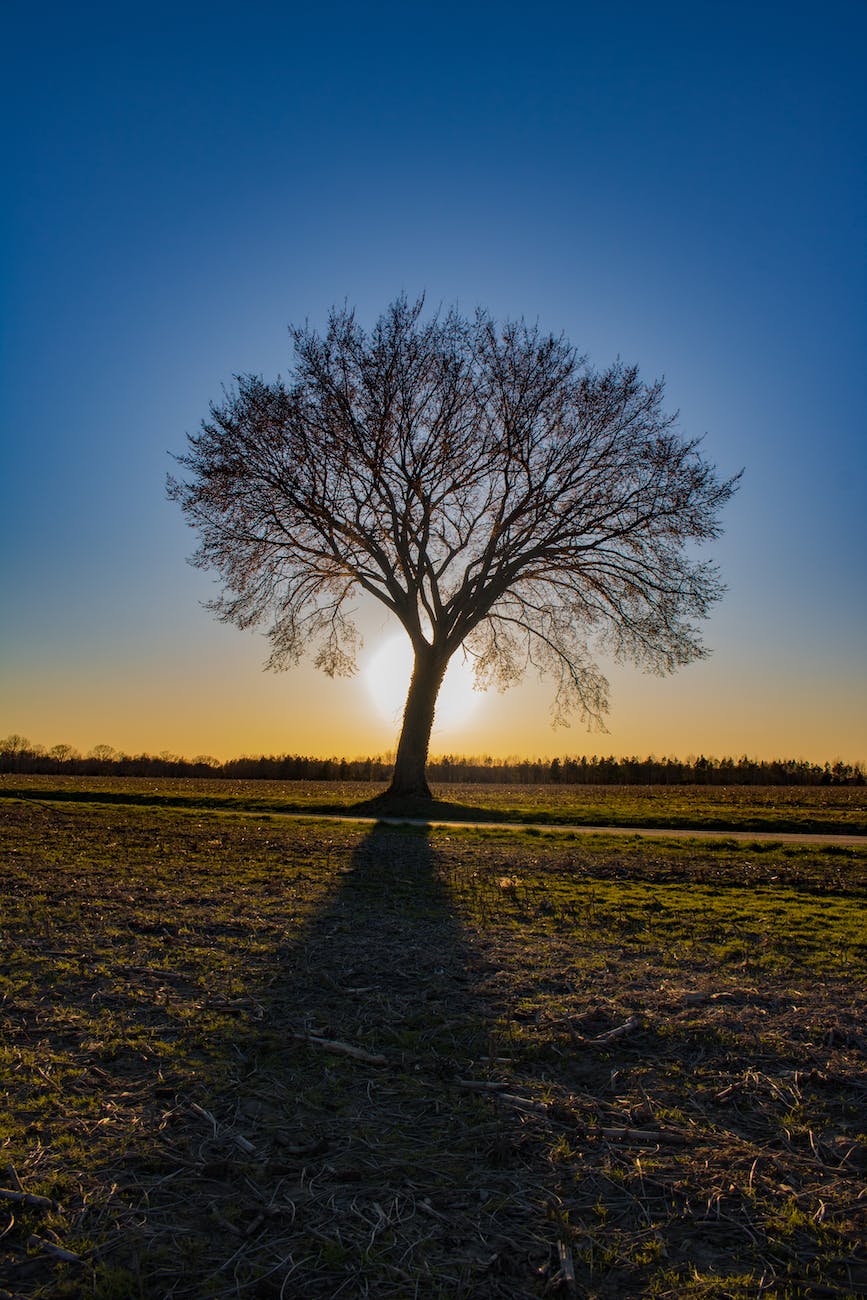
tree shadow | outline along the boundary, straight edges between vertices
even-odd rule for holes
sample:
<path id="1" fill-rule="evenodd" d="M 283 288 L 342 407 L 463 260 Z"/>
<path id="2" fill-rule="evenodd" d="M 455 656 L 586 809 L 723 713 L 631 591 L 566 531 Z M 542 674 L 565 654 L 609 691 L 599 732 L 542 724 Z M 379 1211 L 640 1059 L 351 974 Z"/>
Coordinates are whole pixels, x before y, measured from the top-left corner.
<path id="1" fill-rule="evenodd" d="M 60 787 L 46 785 L 16 786 L 0 791 L 0 798 L 18 801 L 108 805 L 163 809 L 183 808 L 190 810 L 302 814 L 306 817 L 321 815 L 330 817 L 391 819 L 431 822 L 447 820 L 497 822 L 514 820 L 518 814 L 488 807 L 463 804 L 441 799 L 391 795 L 387 792 L 349 804 L 339 794 L 332 798 L 321 796 L 310 798 L 291 797 L 292 782 L 284 783 L 279 796 L 247 797 L 224 793 L 184 792 L 121 789 Z M 550 813 L 522 808 L 519 819 L 529 822 L 550 820 Z"/>
<path id="2" fill-rule="evenodd" d="M 498 809 L 464 804 L 441 799 L 391 795 L 386 792 L 375 797 L 357 802 L 345 809 L 348 815 L 376 816 L 385 822 L 405 820 L 431 824 L 444 821 L 477 822 L 505 822 L 513 819 L 514 815 Z M 534 816 L 532 812 L 528 814 L 521 813 L 522 819 L 532 820 Z"/>
<path id="3" fill-rule="evenodd" d="M 793 1006 L 786 986 L 751 988 L 752 976 L 654 959 L 655 938 L 636 939 L 630 913 L 603 915 L 592 899 L 557 888 L 574 863 L 533 882 L 529 849 L 415 827 L 330 825 L 261 819 L 173 819 L 156 831 L 151 819 L 59 818 L 54 810 L 42 844 L 77 839 L 73 867 L 35 910 L 28 900 L 57 873 L 33 851 L 15 875 L 34 939 L 27 942 L 37 1000 L 22 985 L 4 1009 L 22 1051 L 16 1060 L 48 1085 L 41 1105 L 24 1098 L 34 1121 L 24 1185 L 64 1204 L 63 1217 L 23 1211 L 0 1251 L 0 1278 L 16 1295 L 190 1300 L 200 1297 L 527 1297 L 570 1288 L 565 1259 L 586 1294 L 639 1296 L 664 1283 L 668 1294 L 723 1294 L 692 1280 L 696 1265 L 713 1281 L 738 1273 L 753 1292 L 771 1266 L 804 1277 L 817 1250 L 829 1251 L 824 1275 L 853 1293 L 848 1237 L 824 1237 L 820 1218 L 795 1227 L 785 1215 L 792 1186 L 811 1208 L 856 1183 L 848 1145 L 836 1152 L 861 1096 L 858 1014 L 840 1015 L 840 980 L 808 1010 Z M 801 1105 L 827 1127 L 816 1151 L 789 1131 Z M 810 1019 L 837 1005 L 829 1043 L 812 1057 Z M 59 1263 L 44 1246 L 100 1242 L 83 1264 Z M 668 980 L 689 981 L 690 993 L 665 991 Z M 82 1267 L 96 1263 L 94 1286 L 84 1285 Z"/>
<path id="4" fill-rule="evenodd" d="M 487 965 L 466 941 L 426 829 L 374 825 L 342 862 L 334 860 L 336 888 L 296 940 L 285 947 L 269 989 L 255 995 L 255 1014 L 215 1053 L 229 1063 L 229 1076 L 215 1089 L 204 1088 L 174 1127 L 176 1154 L 194 1167 L 196 1201 L 173 1210 L 189 1258 L 198 1260 L 195 1280 L 175 1275 L 152 1251 L 142 1265 L 147 1296 L 170 1284 L 172 1296 L 253 1294 L 257 1296 L 527 1296 L 551 1257 L 553 1238 L 545 1219 L 545 1174 L 518 1115 L 465 1084 L 488 1077 L 497 1042 L 492 1010 L 478 990 Z"/>

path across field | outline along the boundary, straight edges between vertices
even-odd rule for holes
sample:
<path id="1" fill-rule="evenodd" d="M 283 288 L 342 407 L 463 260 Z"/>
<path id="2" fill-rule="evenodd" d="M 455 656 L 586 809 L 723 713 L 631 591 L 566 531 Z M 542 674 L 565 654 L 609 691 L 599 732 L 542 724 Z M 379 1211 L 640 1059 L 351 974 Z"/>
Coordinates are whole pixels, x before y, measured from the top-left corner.
<path id="1" fill-rule="evenodd" d="M 164 811 L 171 807 L 192 812 L 252 813 L 266 816 L 349 819 L 363 825 L 386 819 L 398 824 L 531 827 L 561 836 L 573 829 L 583 835 L 633 835 L 698 839 L 730 839 L 732 843 L 835 844 L 855 849 L 867 846 L 867 790 L 844 787 L 813 788 L 751 787 L 529 787 L 455 784 L 433 786 L 433 800 L 393 800 L 368 782 L 321 782 L 123 777 L 96 778 L 16 774 L 0 776 L 0 801 L 31 798 L 37 801 L 132 805 Z"/>
<path id="2" fill-rule="evenodd" d="M 5 939 L 0 974 L 0 1075 L 3 1079 L 0 1292 L 27 1300 L 138 1297 L 349 1296 L 518 1300 L 564 1294 L 703 1300 L 724 1295 L 867 1296 L 867 1140 L 863 1134 L 867 956 L 863 919 L 867 858 L 860 835 L 764 829 L 588 825 L 489 819 L 485 808 L 462 809 L 280 808 L 281 786 L 263 808 L 248 788 L 225 788 L 213 807 L 194 804 L 210 792 L 141 783 L 99 790 L 24 786 L 0 799 L 0 903 Z"/>
<path id="3" fill-rule="evenodd" d="M 728 824 L 727 807 L 715 808 L 702 825 L 690 824 L 690 809 L 649 809 L 633 821 L 619 806 L 612 808 L 612 822 L 571 820 L 576 809 L 566 808 L 560 821 L 557 808 L 497 808 L 434 799 L 429 815 L 422 800 L 402 808 L 376 798 L 344 803 L 347 790 L 357 791 L 359 786 L 338 786 L 326 803 L 327 786 L 307 787 L 316 793 L 308 803 L 283 783 L 242 783 L 120 779 L 101 781 L 56 779 L 47 785 L 39 777 L 0 779 L 0 801 L 21 799 L 49 803 L 87 803 L 175 809 L 197 815 L 206 810 L 231 814 L 277 816 L 282 819 L 371 825 L 430 827 L 589 836 L 605 836 L 755 843 L 851 847 L 867 847 L 864 816 L 861 807 L 853 820 L 828 820 L 828 810 L 817 808 L 806 824 L 813 829 L 796 830 L 797 818 L 775 808 L 766 813 L 760 803 L 750 811 L 749 821 L 762 820 L 764 825 L 744 825 L 743 811 L 735 805 L 730 811 L 733 824 Z M 581 809 L 584 815 L 606 816 L 607 808 Z M 628 791 L 605 792 L 615 802 Z M 696 810 L 700 819 L 704 811 L 700 803 Z M 745 791 L 746 796 L 755 798 L 755 791 Z"/>
<path id="4" fill-rule="evenodd" d="M 293 819 L 342 822 L 348 821 L 371 825 L 434 827 L 449 829 L 499 830 L 515 832 L 533 832 L 669 839 L 732 840 L 742 842 L 768 842 L 818 846 L 832 844 L 850 847 L 867 846 L 867 835 L 771 832 L 718 829 L 653 827 L 593 826 L 554 823 L 446 820 L 383 815 L 379 817 L 351 814 L 332 814 L 288 812 L 280 815 Z"/>

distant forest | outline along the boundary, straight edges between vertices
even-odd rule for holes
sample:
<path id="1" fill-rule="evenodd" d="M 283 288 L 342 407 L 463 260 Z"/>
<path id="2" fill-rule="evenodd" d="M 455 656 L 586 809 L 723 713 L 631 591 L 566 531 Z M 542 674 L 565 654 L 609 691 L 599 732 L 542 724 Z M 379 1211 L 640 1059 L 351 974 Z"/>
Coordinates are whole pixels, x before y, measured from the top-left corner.
<path id="1" fill-rule="evenodd" d="M 864 785 L 867 781 L 863 765 L 837 762 L 820 764 L 798 759 L 759 760 L 744 756 L 737 759 L 691 756 L 686 759 L 588 756 L 547 759 L 494 759 L 489 756 L 447 756 L 431 759 L 428 768 L 429 779 L 437 783 L 608 785 L 771 785 L 783 786 Z M 84 755 L 65 743 L 45 749 L 16 734 L 0 740 L 0 773 L 56 774 L 86 776 L 170 777 L 318 781 L 386 782 L 391 776 L 392 760 L 388 755 L 349 760 L 336 757 L 325 759 L 295 755 L 245 756 L 223 762 L 204 754 L 189 760 L 163 751 L 158 755 L 120 753 L 107 745 L 98 745 Z"/>

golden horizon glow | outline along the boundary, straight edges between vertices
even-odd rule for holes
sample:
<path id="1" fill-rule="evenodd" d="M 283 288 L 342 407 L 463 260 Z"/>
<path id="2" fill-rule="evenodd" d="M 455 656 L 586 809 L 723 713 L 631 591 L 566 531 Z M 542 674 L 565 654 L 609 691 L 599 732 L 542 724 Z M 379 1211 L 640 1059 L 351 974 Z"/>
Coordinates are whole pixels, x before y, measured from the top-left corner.
<path id="1" fill-rule="evenodd" d="M 0 667 L 0 738 L 16 733 L 45 748 L 65 742 L 86 753 L 98 742 L 129 754 L 170 752 L 188 757 L 209 753 L 224 761 L 245 755 L 296 754 L 313 758 L 373 756 L 394 753 L 400 723 L 383 717 L 364 678 L 368 660 L 398 628 L 364 626 L 365 647 L 356 677 L 329 679 L 308 662 L 279 675 L 262 671 L 262 640 L 244 635 L 216 635 L 203 617 L 200 637 L 177 637 L 168 645 L 140 644 L 120 661 L 114 653 L 67 656 L 60 670 L 46 659 L 10 655 Z M 602 663 L 611 680 L 611 708 L 605 732 L 588 732 L 577 720 L 570 729 L 553 730 L 550 724 L 551 685 L 530 674 L 524 684 L 504 692 L 470 693 L 471 711 L 453 728 L 437 727 L 432 738 L 431 753 L 536 758 L 587 754 L 732 757 L 864 761 L 867 754 L 867 701 L 853 671 L 805 675 L 781 666 L 777 655 L 752 650 L 748 672 L 731 647 L 724 646 L 710 660 L 689 666 L 669 678 L 648 677 L 626 666 Z"/>

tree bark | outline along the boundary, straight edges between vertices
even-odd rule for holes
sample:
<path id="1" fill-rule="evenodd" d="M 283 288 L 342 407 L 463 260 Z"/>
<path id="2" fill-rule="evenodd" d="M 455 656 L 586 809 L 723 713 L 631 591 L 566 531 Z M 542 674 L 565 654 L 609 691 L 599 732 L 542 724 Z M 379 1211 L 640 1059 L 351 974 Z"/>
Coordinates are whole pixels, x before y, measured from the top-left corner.
<path id="1" fill-rule="evenodd" d="M 428 647 L 422 650 L 416 649 L 412 675 L 403 716 L 403 723 L 397 750 L 393 775 L 388 795 L 429 799 L 432 795 L 425 774 L 437 696 L 445 673 L 447 661 Z"/>

